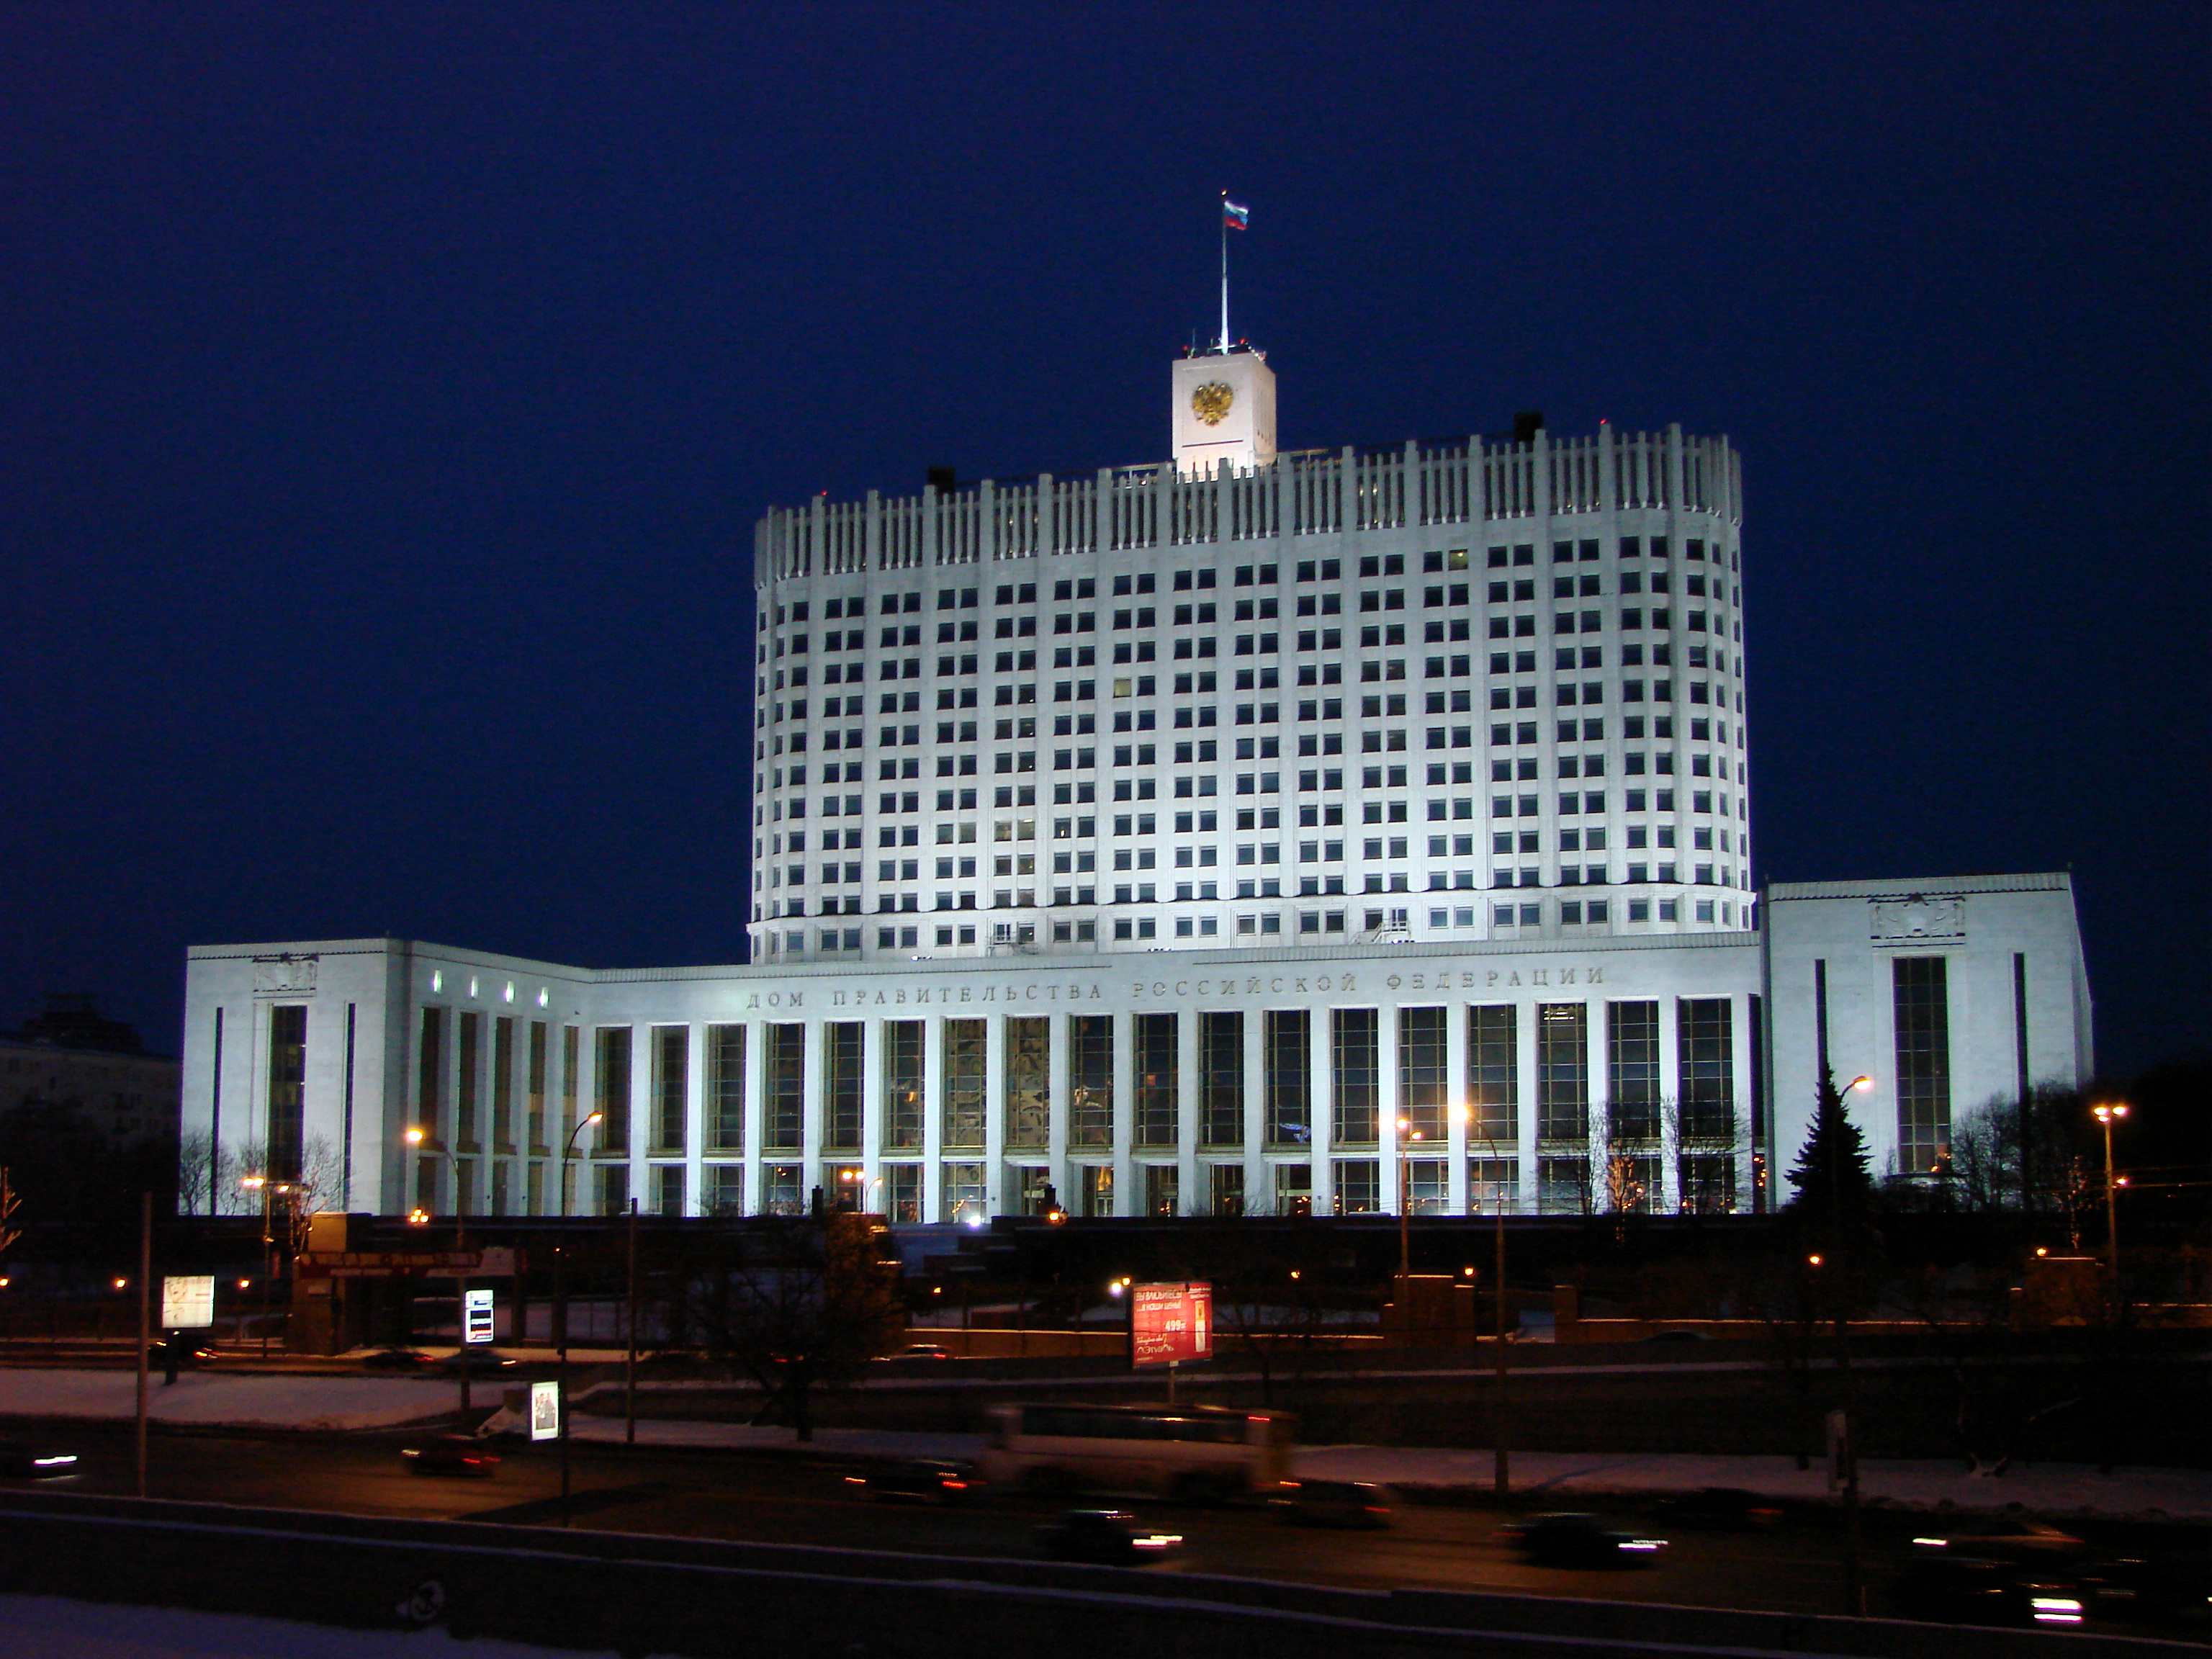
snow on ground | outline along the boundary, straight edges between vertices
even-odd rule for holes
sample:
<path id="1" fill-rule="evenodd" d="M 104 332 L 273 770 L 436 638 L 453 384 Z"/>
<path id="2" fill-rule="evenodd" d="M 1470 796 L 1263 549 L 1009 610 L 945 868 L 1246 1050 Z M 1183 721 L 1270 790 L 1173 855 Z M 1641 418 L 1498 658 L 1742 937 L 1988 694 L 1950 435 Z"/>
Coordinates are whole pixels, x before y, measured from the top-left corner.
<path id="1" fill-rule="evenodd" d="M 575 1653 L 489 1639 L 456 1640 L 441 1628 L 421 1631 L 358 1631 L 240 1615 L 75 1601 L 58 1598 L 0 1595 L 0 1650 L 13 1659 L 580 1659 Z"/>
<path id="2" fill-rule="evenodd" d="M 174 1387 L 165 1386 L 158 1375 L 149 1380 L 149 1413 L 155 1420 L 212 1426 L 354 1429 L 396 1425 L 450 1410 L 457 1400 L 456 1383 L 426 1379 L 182 1371 Z M 136 1417 L 136 1373 L 128 1370 L 0 1369 L 0 1416 L 125 1419 Z"/>

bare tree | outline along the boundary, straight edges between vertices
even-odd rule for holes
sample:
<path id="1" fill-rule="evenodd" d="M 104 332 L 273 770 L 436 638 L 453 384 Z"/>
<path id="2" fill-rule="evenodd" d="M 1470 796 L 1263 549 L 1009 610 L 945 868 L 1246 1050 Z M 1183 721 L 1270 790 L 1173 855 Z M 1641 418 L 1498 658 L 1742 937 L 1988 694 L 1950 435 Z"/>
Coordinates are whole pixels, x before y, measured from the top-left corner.
<path id="1" fill-rule="evenodd" d="M 903 1312 L 896 1293 L 896 1265 L 878 1259 L 884 1228 L 866 1218 L 842 1213 L 820 1223 L 808 1218 L 755 1218 L 742 1228 L 718 1233 L 690 1271 L 677 1277 L 668 1324 L 693 1334 L 707 1352 L 752 1376 L 766 1397 L 756 1422 L 780 1419 L 793 1427 L 801 1443 L 812 1440 L 816 1391 L 849 1379 L 891 1344 L 902 1327 Z"/>
<path id="2" fill-rule="evenodd" d="M 221 1152 L 211 1130 L 194 1129 L 182 1133 L 178 1142 L 178 1208 L 183 1215 L 194 1216 L 212 1211 L 215 1195 L 212 1186 Z"/>
<path id="3" fill-rule="evenodd" d="M 343 1164 L 342 1158 L 327 1139 L 319 1135 L 308 1138 L 301 1148 L 299 1174 L 285 1184 L 283 1215 L 289 1252 L 295 1257 L 307 1250 L 313 1215 L 329 1207 L 333 1200 L 343 1202 Z"/>

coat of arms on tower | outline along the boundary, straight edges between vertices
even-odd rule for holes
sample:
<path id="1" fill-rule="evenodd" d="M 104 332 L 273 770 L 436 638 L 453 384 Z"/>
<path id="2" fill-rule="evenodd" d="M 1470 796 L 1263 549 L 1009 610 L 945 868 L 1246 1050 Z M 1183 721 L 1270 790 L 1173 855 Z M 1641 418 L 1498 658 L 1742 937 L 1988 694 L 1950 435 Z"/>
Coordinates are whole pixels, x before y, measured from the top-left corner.
<path id="1" fill-rule="evenodd" d="M 1192 395 L 1192 411 L 1199 421 L 1209 426 L 1218 425 L 1229 413 L 1234 401 L 1234 392 L 1229 386 L 1217 381 L 1200 386 Z"/>

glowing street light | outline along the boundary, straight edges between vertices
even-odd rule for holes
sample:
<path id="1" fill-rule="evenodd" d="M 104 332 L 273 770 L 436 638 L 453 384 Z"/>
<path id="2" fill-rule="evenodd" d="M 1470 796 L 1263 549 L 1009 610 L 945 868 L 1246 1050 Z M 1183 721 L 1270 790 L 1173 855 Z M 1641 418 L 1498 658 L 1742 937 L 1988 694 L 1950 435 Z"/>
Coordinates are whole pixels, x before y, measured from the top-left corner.
<path id="1" fill-rule="evenodd" d="M 2115 1121 L 2125 1119 L 2130 1110 L 2125 1103 L 2096 1103 L 2092 1109 L 2103 1130 L 2106 1175 L 2105 1193 L 2107 1218 L 2107 1251 L 2112 1270 L 2117 1274 L 2119 1261 L 2117 1231 L 2116 1188 L 2113 1163 L 2112 1127 Z"/>

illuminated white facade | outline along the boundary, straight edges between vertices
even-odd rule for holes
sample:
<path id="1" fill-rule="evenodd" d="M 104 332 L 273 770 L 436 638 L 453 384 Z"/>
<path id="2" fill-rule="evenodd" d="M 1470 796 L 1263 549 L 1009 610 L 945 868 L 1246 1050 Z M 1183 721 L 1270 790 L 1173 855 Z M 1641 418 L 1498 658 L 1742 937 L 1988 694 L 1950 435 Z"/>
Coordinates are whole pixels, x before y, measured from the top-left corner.
<path id="1" fill-rule="evenodd" d="M 774 512 L 758 526 L 752 959 L 778 962 L 1184 949 L 1406 939 L 1458 943 L 1680 936 L 1753 925 L 1739 464 L 1727 441 L 1668 432 L 1390 449 L 1273 453 L 1273 376 L 1250 353 L 1188 358 L 1174 370 L 1176 461 L 1064 478 Z M 1254 410 L 1231 459 L 1193 447 Z"/>
<path id="2" fill-rule="evenodd" d="M 908 1222 L 974 1221 L 1060 1202 L 1079 1216 L 1347 1212 L 1399 1206 L 1449 1212 L 1722 1210 L 1763 1204 L 1804 1133 L 1821 1064 L 1877 1079 L 1856 1102 L 1879 1164 L 1910 1174 L 1939 1163 L 1954 1116 L 2010 1089 L 2088 1076 L 2090 1013 L 2069 884 L 2063 874 L 1787 887 L 1759 915 L 1750 856 L 1739 466 L 1725 440 L 1613 433 L 1378 452 L 1273 452 L 1273 380 L 1256 356 L 1218 353 L 1176 366 L 1175 457 L 1163 465 L 771 514 L 758 528 L 751 964 L 608 971 L 389 939 L 194 947 L 187 963 L 184 1126 L 277 1170 L 319 1141 L 338 1154 L 349 1207 L 498 1214 L 765 1212 L 845 1197 Z"/>

